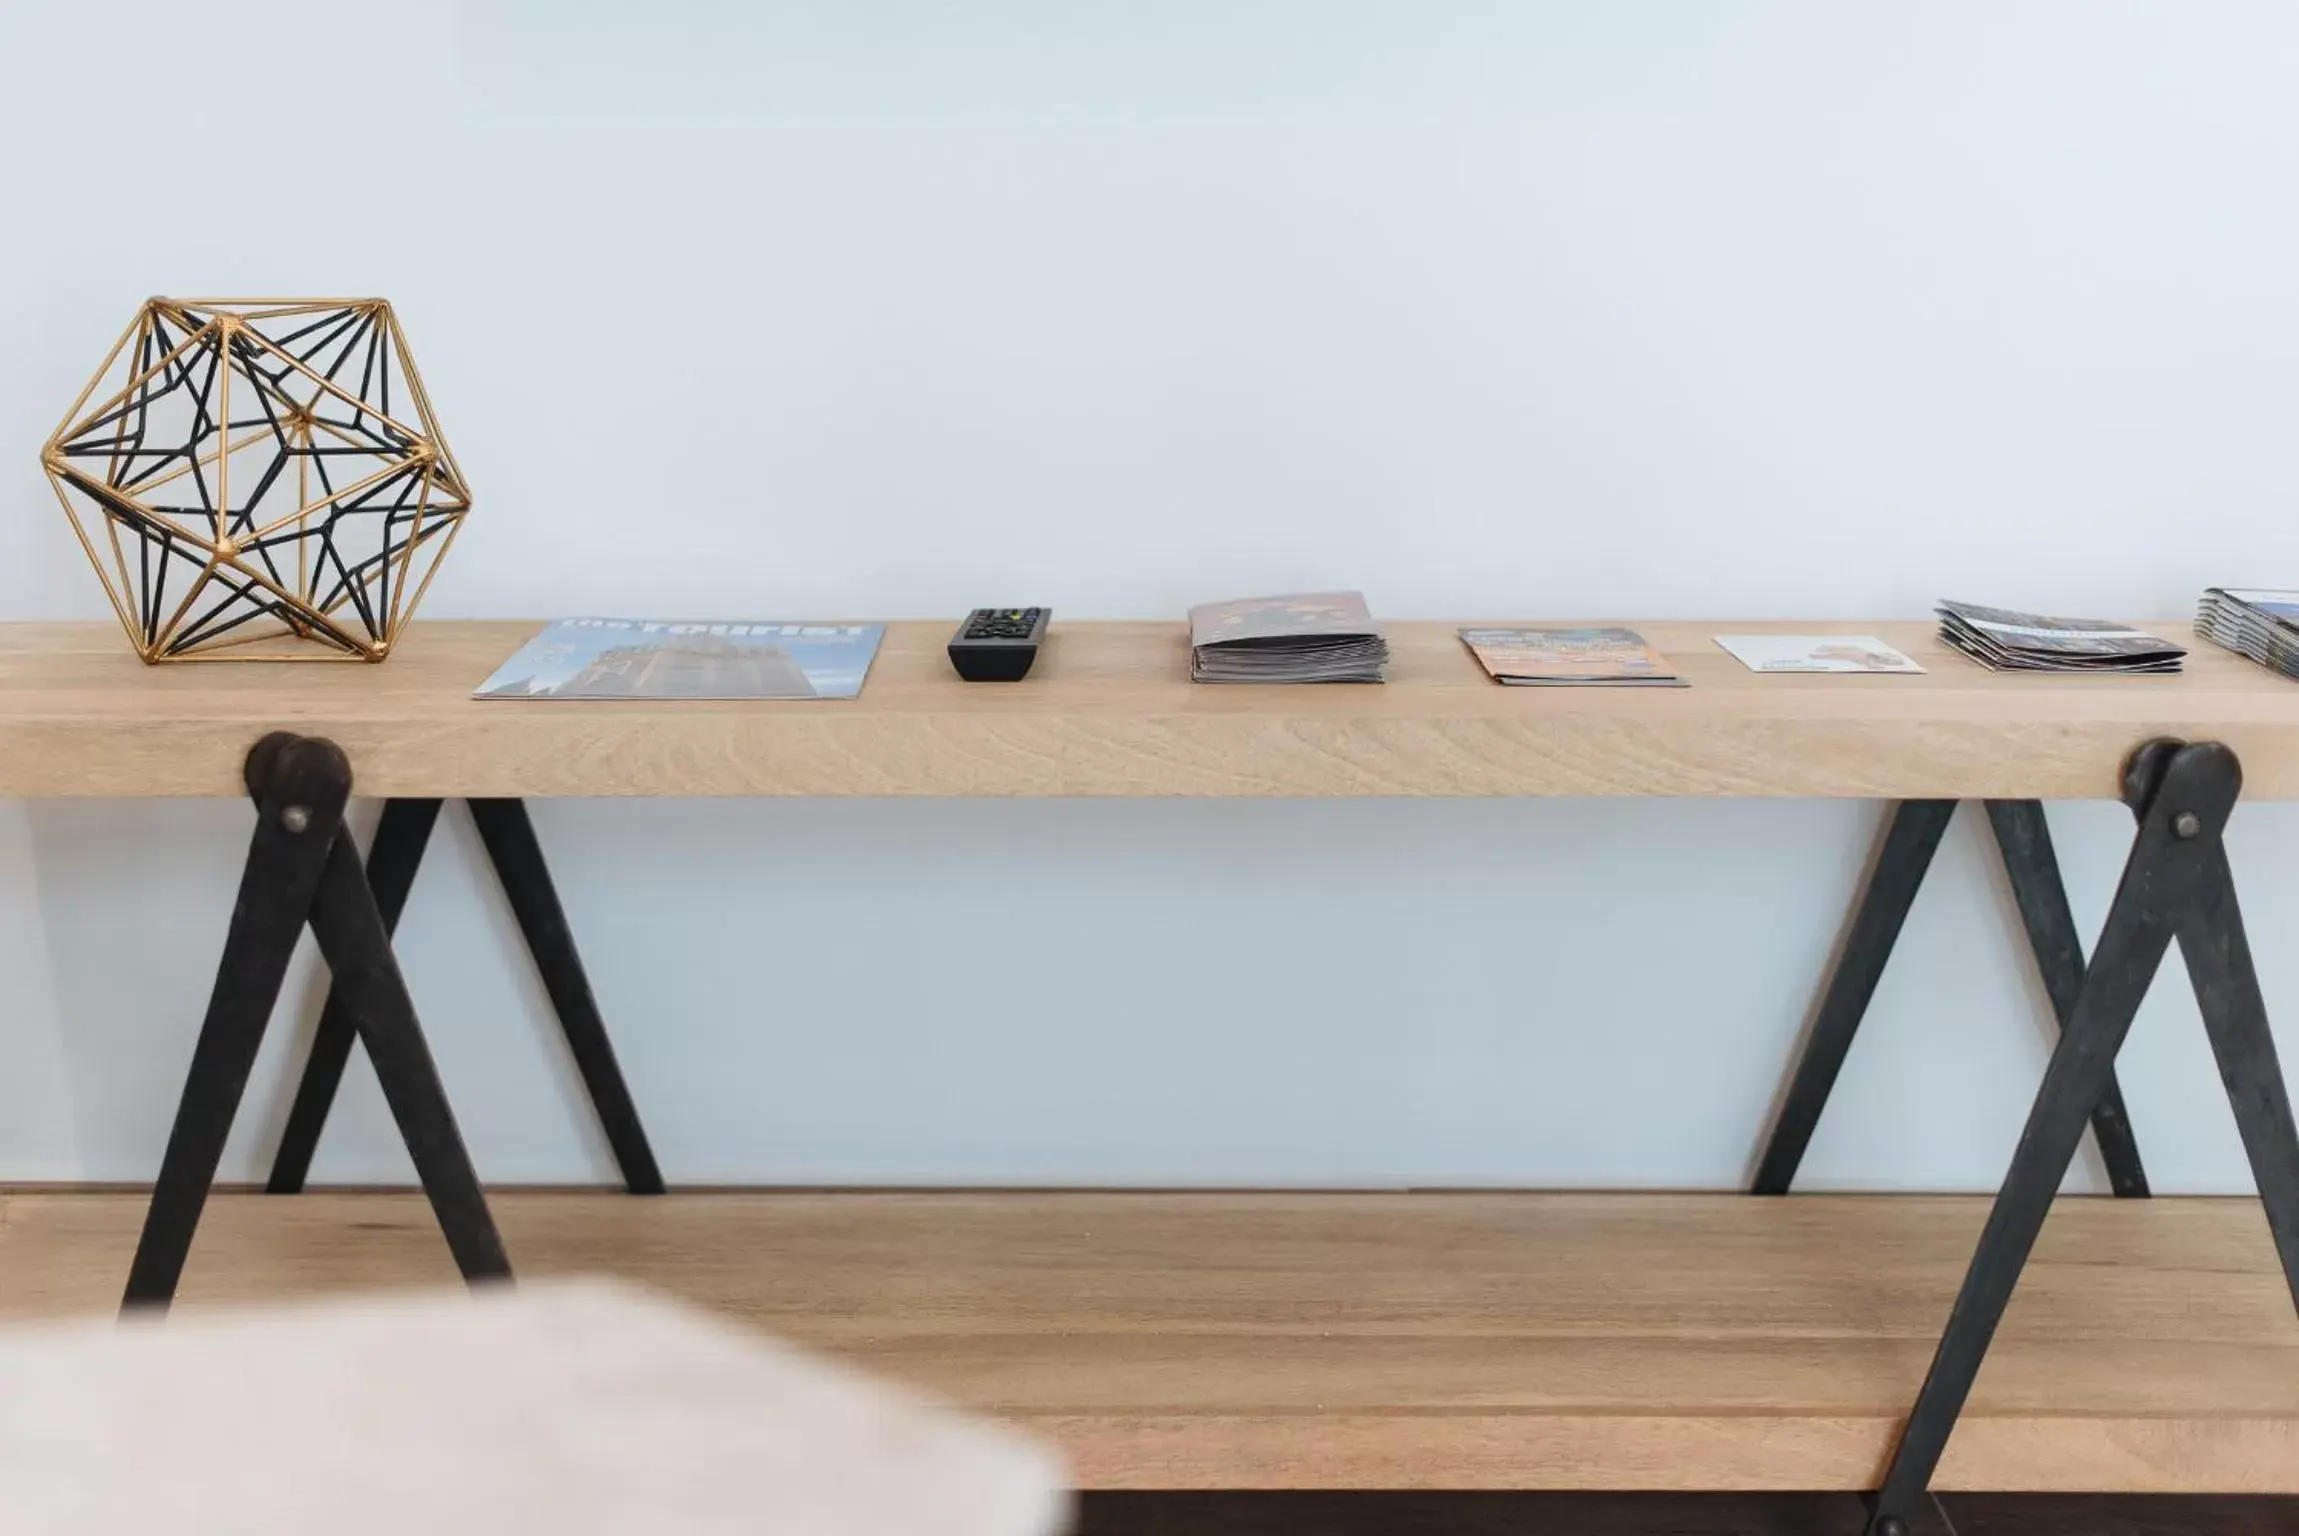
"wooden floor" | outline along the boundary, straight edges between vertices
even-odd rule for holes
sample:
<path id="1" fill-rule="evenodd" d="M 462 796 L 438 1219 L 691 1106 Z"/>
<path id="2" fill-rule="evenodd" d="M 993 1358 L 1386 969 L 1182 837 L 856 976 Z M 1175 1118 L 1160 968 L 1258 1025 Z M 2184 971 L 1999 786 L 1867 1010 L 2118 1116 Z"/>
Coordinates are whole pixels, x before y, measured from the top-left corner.
<path id="1" fill-rule="evenodd" d="M 1873 1485 L 1926 1364 L 1985 1210 L 1975 1199 L 1502 1194 L 697 1194 L 645 1200 L 603 1193 L 499 1193 L 494 1200 L 514 1264 L 526 1275 L 609 1272 L 642 1280 L 1033 1427 L 1065 1449 L 1084 1488 L 1847 1490 Z M 2299 1324 L 2254 1200 L 2063 1201 L 2054 1214 L 1937 1479 L 1942 1489 L 2299 1493 Z M 422 1201 L 407 1195 L 221 1196 L 211 1204 L 182 1292 L 187 1305 L 453 1281 Z M 0 1193 L 0 1317 L 107 1311 L 118 1296 L 142 1210 L 137 1195 Z"/>

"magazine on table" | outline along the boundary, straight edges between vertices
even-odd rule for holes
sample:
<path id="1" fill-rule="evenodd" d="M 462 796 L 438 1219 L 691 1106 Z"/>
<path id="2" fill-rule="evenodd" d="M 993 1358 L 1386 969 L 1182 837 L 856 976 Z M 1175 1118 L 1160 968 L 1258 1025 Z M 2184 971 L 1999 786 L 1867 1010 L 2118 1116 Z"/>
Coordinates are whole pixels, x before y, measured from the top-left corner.
<path id="1" fill-rule="evenodd" d="M 2299 678 L 2299 591 L 2215 588 L 2208 589 L 2200 602 L 2195 628 L 2199 636 L 2288 677 Z"/>
<path id="2" fill-rule="evenodd" d="M 721 700 L 852 699 L 858 695 L 880 643 L 883 624 L 685 621 L 578 618 L 553 622 L 505 662 L 473 695 L 480 699 L 625 700 Z"/>
<path id="3" fill-rule="evenodd" d="M 1685 682 L 1635 630 L 1615 627 L 1569 628 L 1514 628 L 1473 626 L 1456 631 L 1489 676 L 1497 683 L 1516 686 L 1685 686 Z"/>
<path id="4" fill-rule="evenodd" d="M 1285 683 L 1342 682 L 1381 682 L 1389 653 L 1387 643 L 1362 594 L 1352 591 L 1285 595 L 1202 604 L 1189 609 L 1193 681 Z"/>
<path id="5" fill-rule="evenodd" d="M 1943 642 L 1993 670 L 2099 674 L 2171 673 L 2180 671 L 2187 651 L 2159 637 L 2110 621 L 2051 616 L 1944 600 L 1937 606 Z"/>

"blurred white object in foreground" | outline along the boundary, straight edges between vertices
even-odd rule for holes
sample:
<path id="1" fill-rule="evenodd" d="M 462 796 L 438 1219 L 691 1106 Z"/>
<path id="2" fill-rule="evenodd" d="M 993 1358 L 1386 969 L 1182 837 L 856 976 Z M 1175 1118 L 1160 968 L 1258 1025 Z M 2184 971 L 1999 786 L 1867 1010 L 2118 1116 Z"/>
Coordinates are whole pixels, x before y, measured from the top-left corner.
<path id="1" fill-rule="evenodd" d="M 604 1284 L 578 1283 L 318 1305 L 295 1310 L 179 1316 L 174 1321 L 88 1324 L 0 1332 L 0 1532 L 108 1536 L 155 1531 L 243 1536 L 487 1533 L 773 1532 L 797 1536 L 1052 1536 L 1067 1519 L 1061 1471 L 1053 1456 L 1009 1430 L 959 1415 L 694 1309 Z"/>

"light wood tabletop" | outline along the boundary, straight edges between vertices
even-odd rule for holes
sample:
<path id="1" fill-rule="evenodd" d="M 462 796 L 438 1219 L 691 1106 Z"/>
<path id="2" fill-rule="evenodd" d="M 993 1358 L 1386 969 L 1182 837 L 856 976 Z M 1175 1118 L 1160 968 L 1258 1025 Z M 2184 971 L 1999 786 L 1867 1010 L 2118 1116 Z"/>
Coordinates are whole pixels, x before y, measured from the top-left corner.
<path id="1" fill-rule="evenodd" d="M 330 737 L 349 753 L 359 794 L 455 796 L 1485 796 L 1552 795 L 2113 798 L 2123 757 L 2151 736 L 2225 741 L 2243 760 L 2247 798 L 2299 798 L 2299 685 L 2198 641 L 2184 675 L 2158 678 L 1995 675 L 1942 646 L 1929 623 L 1846 620 L 1635 624 L 1692 682 L 1686 689 L 1512 688 L 1491 684 L 1445 621 L 1387 624 L 1394 652 L 1387 685 L 1270 686 L 1192 685 L 1180 623 L 1057 622 L 1034 672 L 1020 684 L 965 684 L 943 655 L 954 621 L 893 623 L 859 700 L 750 703 L 474 701 L 470 691 L 540 626 L 535 621 L 420 622 L 384 664 L 142 664 L 109 624 L 0 624 L 0 794 L 12 796 L 237 796 L 247 747 L 274 728 Z M 1716 633 L 1878 634 L 1928 667 L 1924 676 L 1753 674 L 1714 643 Z M 2181 638 L 2186 626 L 2166 620 L 2154 632 Z"/>

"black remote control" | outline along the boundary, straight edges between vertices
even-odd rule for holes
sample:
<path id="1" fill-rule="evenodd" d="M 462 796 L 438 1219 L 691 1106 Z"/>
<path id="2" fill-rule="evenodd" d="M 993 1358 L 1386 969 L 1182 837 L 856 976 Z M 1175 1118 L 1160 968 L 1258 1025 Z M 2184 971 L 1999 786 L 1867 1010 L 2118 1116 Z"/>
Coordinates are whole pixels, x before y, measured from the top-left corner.
<path id="1" fill-rule="evenodd" d="M 972 611 L 949 643 L 948 653 L 953 666 L 963 680 L 979 682 L 1008 682 L 1021 680 L 1030 670 L 1047 629 L 1051 611 L 1041 607 L 1021 608 L 985 608 Z"/>

